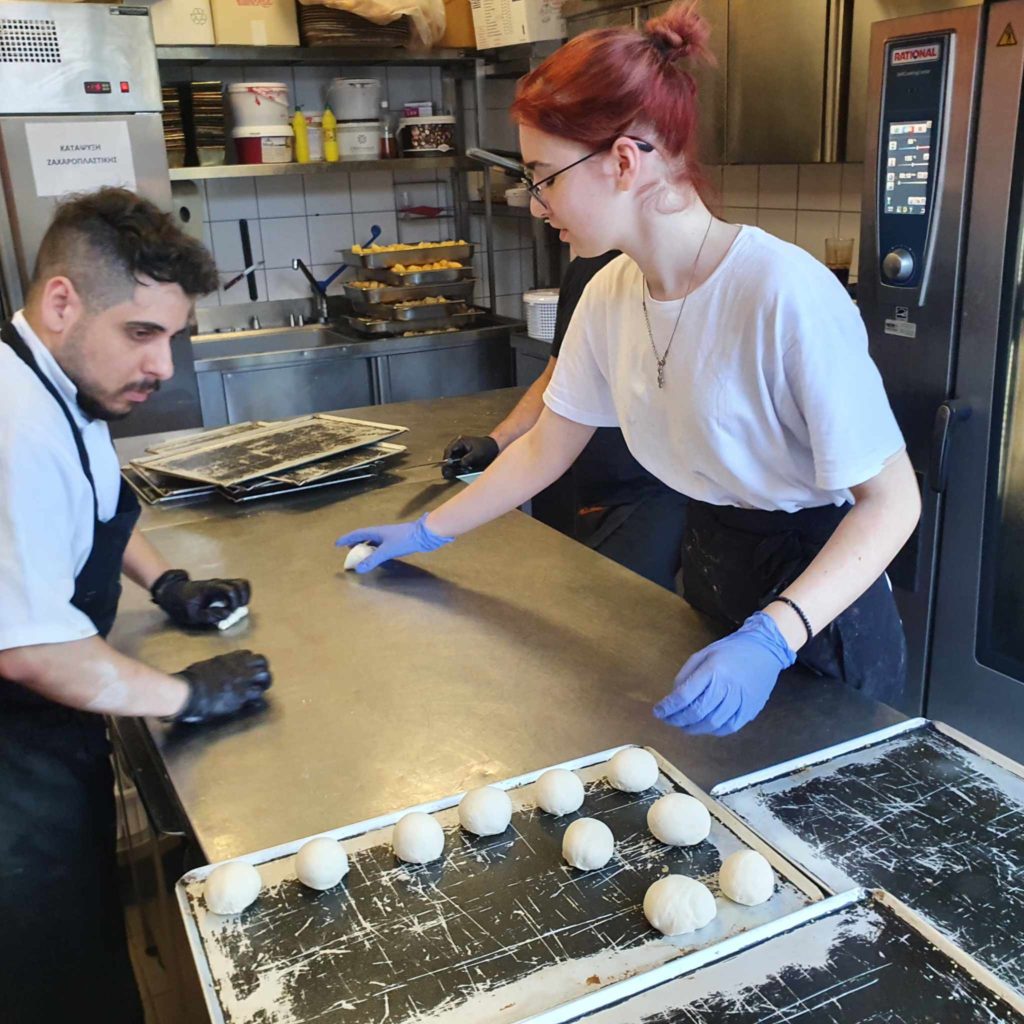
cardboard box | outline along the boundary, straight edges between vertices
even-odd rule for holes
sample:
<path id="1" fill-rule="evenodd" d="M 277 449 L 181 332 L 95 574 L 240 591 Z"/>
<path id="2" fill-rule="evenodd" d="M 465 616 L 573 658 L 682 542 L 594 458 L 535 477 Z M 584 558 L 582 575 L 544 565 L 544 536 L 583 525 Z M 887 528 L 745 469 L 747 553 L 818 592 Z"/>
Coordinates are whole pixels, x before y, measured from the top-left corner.
<path id="1" fill-rule="evenodd" d="M 220 45 L 274 45 L 299 46 L 299 41 L 295 0 L 211 0 L 216 43 Z"/>
<path id="2" fill-rule="evenodd" d="M 561 8 L 561 0 L 470 0 L 477 47 L 482 50 L 518 44 L 565 38 L 566 32 L 565 22 Z"/>
<path id="3" fill-rule="evenodd" d="M 213 45 L 215 38 L 210 0 L 152 0 L 148 3 L 155 42 L 159 45 Z"/>
<path id="4" fill-rule="evenodd" d="M 475 48 L 476 42 L 472 11 L 470 0 L 444 0 L 446 19 L 446 31 L 437 45 L 443 48 Z"/>

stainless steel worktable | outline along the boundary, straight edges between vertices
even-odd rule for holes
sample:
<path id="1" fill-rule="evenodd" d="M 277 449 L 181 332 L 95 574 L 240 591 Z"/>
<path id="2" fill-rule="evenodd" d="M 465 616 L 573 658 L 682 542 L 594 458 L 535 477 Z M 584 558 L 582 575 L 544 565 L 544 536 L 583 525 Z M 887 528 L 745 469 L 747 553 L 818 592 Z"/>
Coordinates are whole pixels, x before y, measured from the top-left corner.
<path id="1" fill-rule="evenodd" d="M 267 709 L 219 726 L 183 730 L 150 723 L 153 745 L 194 838 L 211 861 L 228 858 L 626 742 L 651 744 L 703 786 L 888 725 L 903 716 L 837 685 L 789 671 L 762 716 L 737 735 L 723 739 L 689 737 L 654 720 L 650 706 L 667 691 L 683 660 L 714 637 L 713 629 L 677 597 L 516 511 L 437 551 L 363 576 L 344 572 L 334 538 L 355 527 L 416 517 L 463 485 L 441 482 L 436 468 L 395 472 L 388 480 L 235 507 L 219 500 L 172 510 L 146 509 L 141 524 L 170 562 L 199 577 L 244 575 L 254 583 L 251 616 L 222 635 L 174 629 L 140 589 L 128 583 L 112 642 L 120 649 L 170 672 L 198 659 L 245 645 L 268 655 L 275 678 Z M 485 433 L 519 397 L 515 390 L 445 400 L 389 405 L 350 411 L 356 416 L 409 426 L 407 466 L 439 457 L 444 443 L 458 431 Z M 119 443 L 123 452 L 142 447 L 137 440 Z"/>

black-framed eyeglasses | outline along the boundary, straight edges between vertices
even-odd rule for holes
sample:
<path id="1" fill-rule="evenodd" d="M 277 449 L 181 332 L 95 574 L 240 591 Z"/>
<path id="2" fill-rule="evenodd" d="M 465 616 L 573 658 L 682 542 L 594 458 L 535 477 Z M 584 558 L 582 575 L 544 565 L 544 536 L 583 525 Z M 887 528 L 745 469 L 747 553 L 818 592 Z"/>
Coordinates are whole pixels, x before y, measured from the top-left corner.
<path id="1" fill-rule="evenodd" d="M 614 141 L 588 154 L 537 182 L 533 182 L 529 176 L 523 176 L 523 182 L 532 197 L 538 201 L 545 209 L 550 209 L 543 197 L 541 192 L 552 184 L 556 178 L 571 169 L 599 154 L 607 151 L 614 145 Z M 656 147 L 644 140 L 636 137 L 626 136 L 636 143 L 641 152 L 649 153 L 654 151 Z"/>

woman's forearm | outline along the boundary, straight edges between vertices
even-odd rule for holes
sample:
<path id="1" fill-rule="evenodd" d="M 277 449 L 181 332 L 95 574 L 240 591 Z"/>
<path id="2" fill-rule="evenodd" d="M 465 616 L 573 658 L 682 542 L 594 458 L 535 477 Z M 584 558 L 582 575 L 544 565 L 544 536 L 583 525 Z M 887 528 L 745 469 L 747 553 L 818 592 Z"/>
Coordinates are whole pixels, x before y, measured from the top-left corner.
<path id="1" fill-rule="evenodd" d="M 519 506 L 560 477 L 572 464 L 593 434 L 594 428 L 565 419 L 545 407 L 535 426 L 509 445 L 475 482 L 429 515 L 425 523 L 433 533 L 448 537 L 459 536 Z"/>
<path id="2" fill-rule="evenodd" d="M 875 478 L 852 490 L 857 501 L 819 553 L 803 572 L 783 593 L 802 608 L 816 633 L 822 629 L 855 601 L 886 569 L 913 531 L 920 514 L 920 495 L 913 470 L 906 454 L 901 452 Z M 773 617 L 791 648 L 796 651 L 807 642 L 806 629 L 795 611 L 781 602 L 774 602 L 764 609 Z"/>

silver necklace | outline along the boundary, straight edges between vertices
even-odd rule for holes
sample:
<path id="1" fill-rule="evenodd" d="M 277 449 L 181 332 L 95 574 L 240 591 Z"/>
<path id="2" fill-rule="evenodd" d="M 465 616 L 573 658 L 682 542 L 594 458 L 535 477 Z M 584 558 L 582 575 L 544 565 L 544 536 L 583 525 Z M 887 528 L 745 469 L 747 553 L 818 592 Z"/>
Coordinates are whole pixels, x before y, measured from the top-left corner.
<path id="1" fill-rule="evenodd" d="M 689 284 L 685 293 L 667 346 L 663 355 L 659 355 L 650 323 L 646 302 L 647 283 L 645 275 L 642 280 L 642 303 L 645 321 L 650 343 L 656 359 L 657 367 L 657 383 L 659 389 L 664 389 L 665 367 L 685 305 L 692 290 L 696 272 L 702 252 L 714 220 L 713 215 L 709 221 L 691 269 Z"/>

